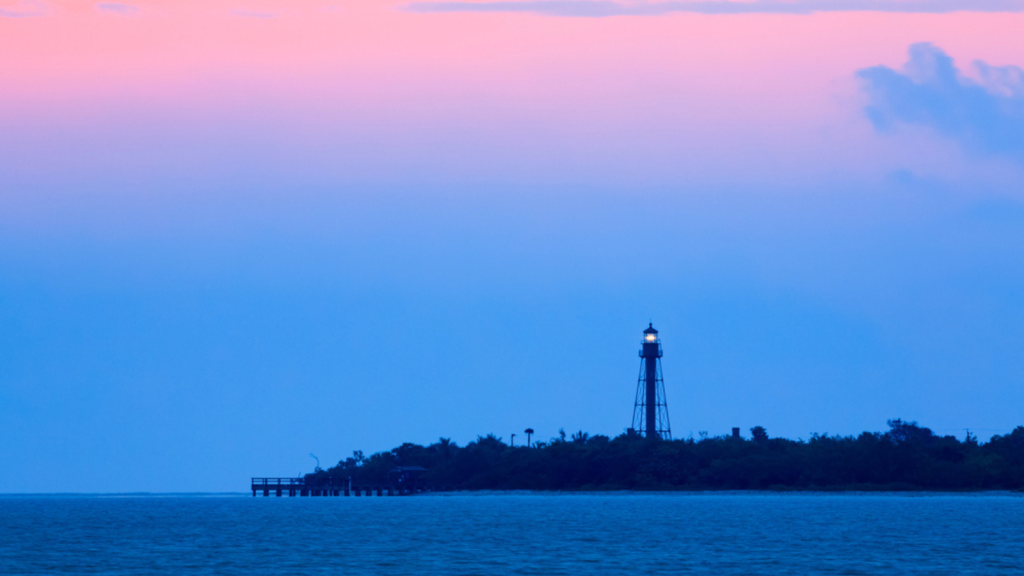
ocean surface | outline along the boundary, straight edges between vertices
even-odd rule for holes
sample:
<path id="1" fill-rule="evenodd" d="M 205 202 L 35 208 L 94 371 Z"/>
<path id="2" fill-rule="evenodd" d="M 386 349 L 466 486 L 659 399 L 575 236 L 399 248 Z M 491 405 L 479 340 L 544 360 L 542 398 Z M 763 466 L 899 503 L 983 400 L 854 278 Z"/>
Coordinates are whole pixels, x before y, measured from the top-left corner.
<path id="1" fill-rule="evenodd" d="M 170 496 L 0 496 L 0 574 L 433 574 L 483 575 L 674 574 L 744 575 L 759 574 L 929 574 L 1024 574 L 1024 496 L 1009 494 L 858 494 L 638 493 L 560 494 L 478 493 L 389 497 L 309 498 L 181 495 Z"/>

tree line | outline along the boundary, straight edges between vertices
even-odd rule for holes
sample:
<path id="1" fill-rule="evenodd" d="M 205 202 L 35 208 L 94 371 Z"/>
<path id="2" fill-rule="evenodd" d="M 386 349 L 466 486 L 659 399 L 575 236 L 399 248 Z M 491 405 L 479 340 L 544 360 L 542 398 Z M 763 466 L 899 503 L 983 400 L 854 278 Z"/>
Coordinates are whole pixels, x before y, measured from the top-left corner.
<path id="1" fill-rule="evenodd" d="M 888 420 L 889 431 L 847 436 L 814 434 L 807 440 L 772 439 L 763 427 L 751 428 L 751 439 L 726 436 L 678 440 L 650 439 L 628 432 L 613 438 L 580 431 L 569 436 L 563 430 L 549 442 L 536 442 L 531 446 L 511 447 L 492 434 L 460 446 L 446 438 L 425 446 L 410 443 L 366 457 L 360 450 L 331 468 L 306 475 L 307 481 L 314 482 L 329 476 L 351 478 L 359 484 L 384 484 L 395 466 L 424 467 L 420 480 L 427 488 L 479 490 L 738 490 L 791 489 L 818 490 L 941 490 L 1024 489 L 1024 425 L 981 444 L 969 431 L 964 439 L 939 435 L 915 422 Z"/>

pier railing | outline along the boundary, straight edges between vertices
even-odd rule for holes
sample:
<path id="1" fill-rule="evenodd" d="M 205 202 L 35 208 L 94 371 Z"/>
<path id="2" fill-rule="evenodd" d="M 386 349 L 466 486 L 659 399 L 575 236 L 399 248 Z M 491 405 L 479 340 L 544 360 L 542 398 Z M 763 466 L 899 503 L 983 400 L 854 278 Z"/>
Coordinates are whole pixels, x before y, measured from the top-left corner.
<path id="1" fill-rule="evenodd" d="M 416 467 L 399 467 L 392 471 L 387 480 L 381 481 L 364 481 L 354 482 L 350 477 L 342 476 L 311 475 L 307 477 L 251 477 L 251 490 L 254 497 L 261 492 L 265 497 L 273 494 L 277 496 L 324 496 L 397 495 L 417 493 L 425 490 L 415 482 L 415 475 L 425 469 Z"/>
<path id="2" fill-rule="evenodd" d="M 306 485 L 304 478 L 262 478 L 252 477 L 252 483 L 253 489 L 260 489 L 267 488 L 271 489 L 284 488 L 301 488 Z"/>

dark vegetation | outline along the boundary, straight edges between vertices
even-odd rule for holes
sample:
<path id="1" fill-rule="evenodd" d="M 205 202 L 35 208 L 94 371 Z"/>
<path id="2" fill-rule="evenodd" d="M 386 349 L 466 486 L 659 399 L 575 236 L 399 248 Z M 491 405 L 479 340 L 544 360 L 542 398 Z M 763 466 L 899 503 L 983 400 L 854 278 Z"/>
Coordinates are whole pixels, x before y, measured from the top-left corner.
<path id="1" fill-rule="evenodd" d="M 492 434 L 460 447 L 447 439 L 426 446 L 407 443 L 397 448 L 365 457 L 361 451 L 328 470 L 318 470 L 306 477 L 312 480 L 325 476 L 350 477 L 358 483 L 384 483 L 394 466 L 420 466 L 426 468 L 421 480 L 433 489 L 613 490 L 714 489 L 919 490 L 1024 489 L 1024 426 L 981 445 L 969 432 L 963 442 L 952 436 L 940 436 L 914 422 L 891 420 L 888 432 L 845 437 L 813 434 L 808 441 L 770 438 L 763 427 L 752 428 L 752 439 L 721 437 L 665 441 L 624 434 L 614 438 L 578 432 L 567 437 L 564 431 L 550 442 L 534 442 L 532 447 L 510 447 Z"/>

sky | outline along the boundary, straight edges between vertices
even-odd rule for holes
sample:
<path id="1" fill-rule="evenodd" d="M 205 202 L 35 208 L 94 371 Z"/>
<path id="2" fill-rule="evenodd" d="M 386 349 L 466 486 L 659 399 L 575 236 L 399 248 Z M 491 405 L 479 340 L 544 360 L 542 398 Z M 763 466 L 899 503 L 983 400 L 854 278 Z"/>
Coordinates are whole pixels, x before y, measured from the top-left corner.
<path id="1" fill-rule="evenodd" d="M 1024 40 L 1024 0 L 563 0 L 436 1 L 192 0 L 130 2 L 0 0 L 0 436 L 0 492 L 244 492 L 250 476 L 293 476 L 347 457 L 445 437 L 463 445 L 480 435 L 553 437 L 561 429 L 616 436 L 631 424 L 641 332 L 652 321 L 662 336 L 664 377 L 674 438 L 727 434 L 733 425 L 790 438 L 884 430 L 890 418 L 914 419 L 942 434 L 1001 435 L 1024 423 Z"/>

